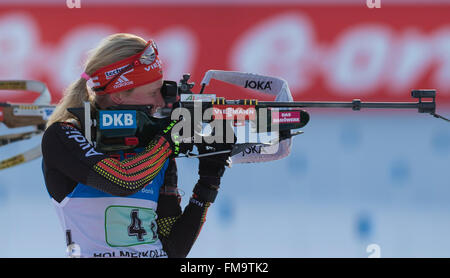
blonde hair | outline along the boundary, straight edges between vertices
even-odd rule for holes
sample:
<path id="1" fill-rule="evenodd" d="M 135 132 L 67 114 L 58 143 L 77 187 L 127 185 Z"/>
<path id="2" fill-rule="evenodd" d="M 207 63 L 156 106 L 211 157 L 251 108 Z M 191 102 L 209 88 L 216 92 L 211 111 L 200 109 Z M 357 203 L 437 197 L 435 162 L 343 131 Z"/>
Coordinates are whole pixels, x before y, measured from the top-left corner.
<path id="1" fill-rule="evenodd" d="M 85 64 L 85 73 L 90 75 L 99 69 L 106 66 L 131 56 L 145 49 L 146 41 L 142 38 L 132 34 L 122 33 L 117 33 L 109 36 L 102 40 L 98 46 L 89 52 L 88 58 Z M 95 108 L 95 103 L 100 105 L 108 103 L 109 99 L 109 95 L 98 96 L 87 88 L 86 80 L 80 77 L 77 81 L 74 82 L 66 88 L 62 97 L 52 114 L 48 119 L 46 128 L 56 122 L 76 121 L 75 117 L 66 109 L 71 108 L 83 107 L 85 101 L 89 101 L 93 112 Z"/>

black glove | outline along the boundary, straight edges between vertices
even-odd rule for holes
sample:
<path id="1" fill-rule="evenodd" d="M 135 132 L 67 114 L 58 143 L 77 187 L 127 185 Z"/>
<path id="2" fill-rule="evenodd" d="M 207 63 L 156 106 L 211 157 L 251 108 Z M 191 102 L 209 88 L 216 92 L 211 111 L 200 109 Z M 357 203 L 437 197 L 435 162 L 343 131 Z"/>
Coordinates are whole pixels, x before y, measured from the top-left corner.
<path id="1" fill-rule="evenodd" d="M 201 201 L 213 203 L 217 195 L 221 179 L 225 171 L 225 166 L 230 166 L 230 155 L 233 144 L 221 143 L 215 143 L 211 144 L 196 144 L 199 154 L 200 155 L 209 153 L 226 151 L 226 152 L 209 156 L 199 156 L 199 178 L 198 182 L 194 188 L 194 193 Z"/>
<path id="2" fill-rule="evenodd" d="M 180 121 L 176 120 L 173 120 L 161 131 L 160 136 L 164 137 L 169 143 L 173 152 L 171 157 L 175 157 L 178 156 L 181 152 L 181 154 L 185 154 L 192 150 L 193 148 L 193 144 L 191 143 L 186 143 L 182 141 L 179 135 L 172 134 L 172 128 Z"/>
<path id="3" fill-rule="evenodd" d="M 231 122 L 227 121 L 223 121 L 223 126 L 221 131 L 217 131 L 214 129 L 209 137 L 203 137 L 203 143 L 199 144 L 196 144 L 196 146 L 200 155 L 215 152 L 221 152 L 220 154 L 216 154 L 208 156 L 199 156 L 199 170 L 200 180 L 208 178 L 210 180 L 212 178 L 219 179 L 218 184 L 220 181 L 220 179 L 223 175 L 225 170 L 225 166 L 229 166 L 230 161 L 229 160 L 232 149 L 236 141 L 236 137 L 234 131 L 232 127 Z M 226 138 L 231 136 L 234 138 Z M 206 142 L 214 142 L 212 143 L 204 143 Z M 224 143 L 218 143 L 219 141 Z M 232 139 L 231 142 L 228 140 Z"/>
<path id="4" fill-rule="evenodd" d="M 199 171 L 198 171 L 200 178 L 205 177 L 210 177 L 221 178 L 223 175 L 225 170 L 225 166 L 229 166 L 230 162 L 229 160 L 233 144 L 220 143 L 215 143 L 211 144 L 200 144 L 196 145 L 197 148 L 200 155 L 216 152 L 220 152 L 224 151 L 223 153 L 206 156 L 199 156 Z"/>

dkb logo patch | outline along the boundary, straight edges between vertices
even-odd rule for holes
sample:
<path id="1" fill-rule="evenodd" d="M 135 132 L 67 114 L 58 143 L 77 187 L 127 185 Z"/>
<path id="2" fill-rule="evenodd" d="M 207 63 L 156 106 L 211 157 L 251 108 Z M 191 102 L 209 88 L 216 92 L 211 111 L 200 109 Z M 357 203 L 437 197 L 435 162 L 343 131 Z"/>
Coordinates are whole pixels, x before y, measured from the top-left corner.
<path id="1" fill-rule="evenodd" d="M 115 110 L 107 111 L 103 110 L 105 111 L 100 111 L 100 129 L 117 129 L 132 128 L 136 128 L 136 111 L 130 110 Z"/>

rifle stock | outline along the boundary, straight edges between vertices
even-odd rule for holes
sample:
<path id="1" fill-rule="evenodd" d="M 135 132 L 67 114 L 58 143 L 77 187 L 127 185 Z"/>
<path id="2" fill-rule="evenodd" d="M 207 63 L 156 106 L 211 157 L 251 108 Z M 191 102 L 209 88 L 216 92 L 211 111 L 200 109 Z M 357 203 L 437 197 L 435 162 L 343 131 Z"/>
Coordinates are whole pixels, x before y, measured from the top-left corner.
<path id="1" fill-rule="evenodd" d="M 24 105 L 14 105 L 12 104 L 8 106 L 0 107 L 0 120 L 9 128 L 21 127 L 26 126 L 34 125 L 38 126 L 46 124 L 48 116 L 50 115 L 54 108 L 53 106 Z"/>
<path id="2" fill-rule="evenodd" d="M 8 103 L 0 103 L 0 121 L 4 123 L 9 128 L 21 127 L 25 126 L 36 125 L 36 126 L 45 125 L 47 119 L 53 111 L 55 106 L 50 105 L 51 96 L 47 87 L 43 82 L 32 80 L 0 80 L 0 90 L 13 90 L 37 92 L 40 94 L 32 104 Z"/>

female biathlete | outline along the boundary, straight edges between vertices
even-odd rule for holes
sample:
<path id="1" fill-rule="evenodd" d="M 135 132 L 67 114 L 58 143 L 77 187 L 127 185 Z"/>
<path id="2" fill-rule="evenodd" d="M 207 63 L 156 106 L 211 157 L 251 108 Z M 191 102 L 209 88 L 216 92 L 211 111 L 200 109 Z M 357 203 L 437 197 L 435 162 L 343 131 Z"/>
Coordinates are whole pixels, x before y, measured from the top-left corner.
<path id="1" fill-rule="evenodd" d="M 89 101 L 92 109 L 102 109 L 119 105 L 148 105 L 152 107 L 149 113 L 153 113 L 165 105 L 160 89 L 163 83 L 162 66 L 155 43 L 131 34 L 116 34 L 105 38 L 89 57 L 81 77 L 66 90 L 62 99 L 49 119 L 42 141 L 43 173 L 47 189 L 54 203 L 69 246 L 77 246 L 79 257 L 139 257 L 143 258 L 186 257 L 191 249 L 204 223 L 207 210 L 216 197 L 228 158 L 228 154 L 216 155 L 213 159 L 199 158 L 199 178 L 189 202 L 183 212 L 180 206 L 181 198 L 177 188 L 177 174 L 175 145 L 169 133 L 155 136 L 146 147 L 135 151 L 135 156 L 118 152 L 114 155 L 102 153 L 89 144 L 83 133 L 80 122 L 66 109 L 82 107 L 84 102 Z M 206 152 L 206 147 L 197 146 L 200 152 Z M 227 148 L 218 144 L 215 148 Z"/>

